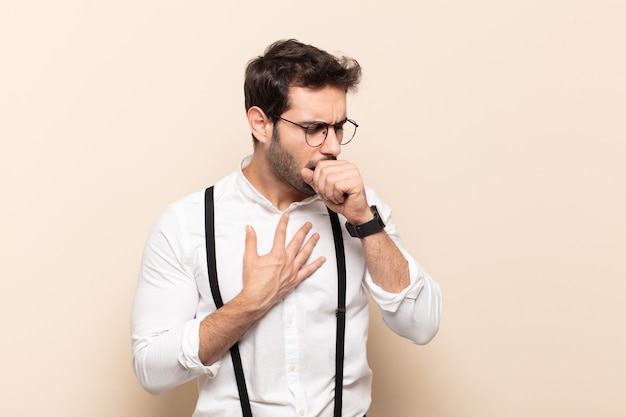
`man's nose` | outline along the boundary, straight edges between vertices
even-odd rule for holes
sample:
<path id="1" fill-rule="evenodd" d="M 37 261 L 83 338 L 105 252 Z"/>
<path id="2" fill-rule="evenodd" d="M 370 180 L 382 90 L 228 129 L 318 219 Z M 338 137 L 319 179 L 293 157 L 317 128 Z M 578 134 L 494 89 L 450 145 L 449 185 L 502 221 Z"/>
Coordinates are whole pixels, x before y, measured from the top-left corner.
<path id="1" fill-rule="evenodd" d="M 320 151 L 324 154 L 330 155 L 337 156 L 341 153 L 341 149 L 340 140 L 336 133 L 334 128 L 331 126 L 329 126 L 327 135 L 325 140 L 321 146 Z"/>

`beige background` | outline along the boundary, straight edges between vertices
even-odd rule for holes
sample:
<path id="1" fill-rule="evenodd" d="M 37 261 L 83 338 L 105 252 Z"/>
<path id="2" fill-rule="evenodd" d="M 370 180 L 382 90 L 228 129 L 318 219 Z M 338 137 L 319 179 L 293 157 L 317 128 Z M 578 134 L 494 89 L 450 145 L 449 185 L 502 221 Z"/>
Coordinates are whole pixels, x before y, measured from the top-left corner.
<path id="1" fill-rule="evenodd" d="M 444 293 L 444 314 L 440 333 L 431 344 L 421 348 L 401 340 L 382 327 L 374 311 L 369 353 L 375 374 L 373 417 L 626 416 L 626 167 L 626 2 L 622 1 L 325 1 L 210 2 L 206 1 L 5 0 L 0 3 L 0 326 L 3 335 L 0 359 L 0 415 L 16 417 L 190 416 L 195 386 L 188 385 L 156 398 L 142 391 L 132 373 L 130 363 L 129 312 L 144 239 L 151 224 L 168 203 L 212 183 L 235 168 L 251 147 L 243 110 L 242 80 L 245 63 L 276 39 L 294 37 L 332 51 L 342 51 L 359 59 L 365 69 L 362 88 L 349 102 L 350 115 L 362 125 L 357 138 L 343 156 L 358 163 L 365 178 L 393 208 L 407 246 L 440 284 Z"/>

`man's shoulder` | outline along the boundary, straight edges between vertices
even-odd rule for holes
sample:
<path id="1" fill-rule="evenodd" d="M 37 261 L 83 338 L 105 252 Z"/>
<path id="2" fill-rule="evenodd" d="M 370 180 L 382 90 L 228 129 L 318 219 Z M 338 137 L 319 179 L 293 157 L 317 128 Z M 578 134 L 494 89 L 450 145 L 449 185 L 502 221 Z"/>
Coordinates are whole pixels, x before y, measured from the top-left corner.
<path id="1" fill-rule="evenodd" d="M 168 235 L 176 234 L 180 234 L 184 235 L 189 232 L 202 229 L 205 219 L 205 194 L 206 188 L 188 194 L 172 202 L 165 207 L 157 218 L 153 226 L 153 230 L 162 232 Z M 232 189 L 231 179 L 232 175 L 228 175 L 215 183 L 216 192 L 222 192 L 216 190 L 225 190 Z"/>
<path id="2" fill-rule="evenodd" d="M 235 172 L 222 178 L 213 184 L 207 186 L 203 189 L 197 190 L 177 200 L 170 204 L 170 207 L 180 208 L 193 207 L 204 204 L 206 190 L 211 187 L 214 187 L 216 193 L 221 193 L 230 190 L 234 184 L 235 178 Z"/>
<path id="3" fill-rule="evenodd" d="M 208 187 L 214 186 L 217 192 L 222 192 L 217 190 L 226 190 L 230 189 L 233 175 L 228 175 L 212 185 L 207 185 L 207 188 L 201 189 L 190 193 L 174 201 L 167 205 L 161 214 L 161 217 L 169 218 L 173 217 L 177 218 L 182 217 L 188 219 L 193 219 L 199 216 L 203 216 L 205 200 L 205 192 Z"/>

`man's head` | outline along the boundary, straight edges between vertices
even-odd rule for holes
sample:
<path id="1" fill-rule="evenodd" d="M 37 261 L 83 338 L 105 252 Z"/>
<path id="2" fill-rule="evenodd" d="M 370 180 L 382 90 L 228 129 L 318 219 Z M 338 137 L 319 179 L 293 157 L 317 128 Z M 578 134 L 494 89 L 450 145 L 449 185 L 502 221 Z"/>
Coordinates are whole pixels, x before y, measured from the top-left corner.
<path id="1" fill-rule="evenodd" d="M 356 60 L 345 57 L 336 57 L 313 46 L 304 44 L 294 40 L 277 41 L 267 48 L 264 55 L 258 57 L 249 62 L 245 74 L 244 92 L 246 111 L 254 106 L 261 108 L 272 119 L 286 111 L 291 106 L 288 99 L 290 87 L 305 87 L 311 89 L 318 89 L 328 86 L 334 87 L 346 92 L 356 90 L 361 77 L 361 68 Z"/>

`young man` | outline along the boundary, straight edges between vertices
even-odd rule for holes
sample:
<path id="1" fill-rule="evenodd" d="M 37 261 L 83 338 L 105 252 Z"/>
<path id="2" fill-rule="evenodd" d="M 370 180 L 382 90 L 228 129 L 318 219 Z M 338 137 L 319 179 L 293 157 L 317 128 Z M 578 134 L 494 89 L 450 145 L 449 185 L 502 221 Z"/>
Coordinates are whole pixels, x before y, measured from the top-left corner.
<path id="1" fill-rule="evenodd" d="M 248 64 L 244 89 L 248 121 L 254 141 L 254 154 L 244 159 L 239 170 L 216 183 L 210 194 L 200 191 L 170 206 L 156 223 L 147 240 L 132 313 L 133 364 L 138 379 L 146 390 L 156 394 L 198 377 L 199 396 L 194 417 L 251 415 L 272 417 L 293 416 L 364 416 L 371 402 L 371 373 L 365 356 L 369 314 L 365 287 L 380 309 L 387 325 L 396 333 L 420 345 L 429 342 L 438 330 L 441 306 L 440 288 L 403 249 L 389 210 L 373 191 L 366 187 L 355 164 L 338 158 L 342 145 L 353 140 L 358 124 L 347 117 L 346 94 L 357 87 L 362 72 L 356 60 L 336 57 L 314 47 L 290 40 L 277 42 Z M 216 255 L 207 255 L 207 243 L 214 237 Z M 216 273 L 209 274 L 207 260 L 217 262 Z M 216 307 L 216 291 L 225 304 Z M 212 219 L 215 229 L 205 229 Z M 210 211 L 212 195 L 214 215 Z"/>

